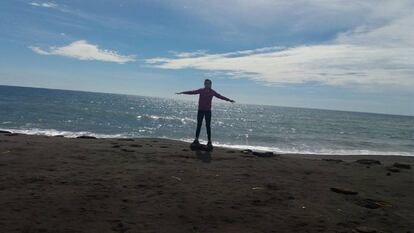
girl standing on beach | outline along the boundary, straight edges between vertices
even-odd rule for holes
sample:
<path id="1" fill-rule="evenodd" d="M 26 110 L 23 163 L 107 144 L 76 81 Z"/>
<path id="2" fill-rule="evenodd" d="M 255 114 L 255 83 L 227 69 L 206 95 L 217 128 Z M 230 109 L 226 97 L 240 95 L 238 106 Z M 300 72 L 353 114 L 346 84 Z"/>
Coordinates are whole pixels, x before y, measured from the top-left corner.
<path id="1" fill-rule="evenodd" d="M 208 138 L 207 146 L 209 150 L 213 148 L 211 140 L 211 115 L 212 97 L 216 97 L 220 99 L 234 103 L 235 101 L 221 95 L 212 89 L 212 81 L 206 78 L 204 82 L 204 87 L 197 90 L 180 92 L 175 94 L 183 94 L 194 95 L 199 94 L 198 110 L 197 117 L 197 127 L 196 132 L 195 139 L 192 145 L 200 145 L 198 140 L 202 124 L 203 119 L 205 116 L 207 134 Z"/>

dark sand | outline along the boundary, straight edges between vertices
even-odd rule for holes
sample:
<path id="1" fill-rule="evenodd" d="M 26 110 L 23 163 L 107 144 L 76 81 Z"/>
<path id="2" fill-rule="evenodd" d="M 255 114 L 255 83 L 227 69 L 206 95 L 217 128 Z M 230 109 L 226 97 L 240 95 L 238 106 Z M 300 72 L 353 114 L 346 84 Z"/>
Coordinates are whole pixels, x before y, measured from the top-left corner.
<path id="1" fill-rule="evenodd" d="M 188 143 L 161 139 L 136 139 L 129 141 L 113 139 L 72 139 L 56 137 L 17 135 L 0 134 L 0 233 L 25 232 L 100 232 L 164 232 L 168 233 L 205 232 L 233 233 L 250 232 L 414 232 L 414 169 L 387 170 L 393 163 L 398 161 L 414 165 L 414 157 L 370 156 L 368 158 L 380 160 L 382 164 L 365 165 L 354 162 L 361 157 L 281 155 L 269 158 L 263 158 L 231 149 L 217 148 L 211 153 L 190 151 Z M 333 187 L 359 192 L 355 195 L 338 193 L 331 191 Z M 321 160 L 327 157 L 346 160 L 342 162 Z"/>

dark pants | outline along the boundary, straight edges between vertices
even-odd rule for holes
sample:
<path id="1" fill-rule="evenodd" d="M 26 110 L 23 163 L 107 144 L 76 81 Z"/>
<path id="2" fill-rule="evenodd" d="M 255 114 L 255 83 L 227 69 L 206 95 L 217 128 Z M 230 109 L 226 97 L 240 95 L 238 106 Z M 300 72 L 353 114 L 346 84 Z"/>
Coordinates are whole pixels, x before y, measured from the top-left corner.
<path id="1" fill-rule="evenodd" d="M 208 111 L 198 110 L 197 119 L 197 120 L 196 139 L 200 138 L 199 137 L 202 124 L 203 119 L 205 116 L 207 134 L 208 136 L 208 141 L 211 141 L 211 111 Z"/>

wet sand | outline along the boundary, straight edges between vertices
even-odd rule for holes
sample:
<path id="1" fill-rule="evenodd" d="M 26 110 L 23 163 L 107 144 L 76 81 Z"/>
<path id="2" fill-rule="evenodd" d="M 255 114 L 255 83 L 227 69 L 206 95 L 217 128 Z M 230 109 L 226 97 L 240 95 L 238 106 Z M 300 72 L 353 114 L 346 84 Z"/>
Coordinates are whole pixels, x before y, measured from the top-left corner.
<path id="1" fill-rule="evenodd" d="M 19 135 L 0 133 L 0 232 L 10 233 L 17 232 L 91 232 L 95 233 L 116 232 L 166 232 L 170 233 L 205 232 L 235 233 L 250 232 L 414 232 L 414 171 L 403 165 L 414 165 L 414 157 L 384 156 L 331 156 L 281 155 L 262 157 L 248 152 L 216 147 L 213 152 L 190 151 L 188 143 L 163 139 L 75 139 L 56 137 Z M 380 164 L 374 161 L 355 161 L 364 158 L 378 160 Z M 392 166 L 396 161 L 404 164 L 399 166 Z"/>

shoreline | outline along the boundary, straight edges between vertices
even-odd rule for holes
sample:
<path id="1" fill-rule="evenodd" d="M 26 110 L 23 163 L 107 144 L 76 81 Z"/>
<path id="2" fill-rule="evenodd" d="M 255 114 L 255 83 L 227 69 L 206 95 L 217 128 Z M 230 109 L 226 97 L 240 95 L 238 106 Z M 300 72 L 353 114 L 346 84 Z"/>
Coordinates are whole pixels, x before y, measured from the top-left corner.
<path id="1" fill-rule="evenodd" d="M 306 152 L 299 152 L 281 151 L 274 148 L 270 146 L 260 146 L 242 145 L 226 144 L 214 143 L 215 148 L 217 147 L 238 150 L 242 150 L 247 149 L 264 152 L 267 151 L 272 151 L 273 153 L 286 155 L 297 156 L 314 156 L 318 157 L 323 156 L 359 156 L 363 157 L 368 156 L 375 156 L 396 157 L 400 156 L 405 157 L 414 157 L 414 153 L 412 154 L 408 152 L 384 152 L 374 151 L 375 153 L 370 154 L 370 152 L 362 153 L 330 153 L 331 152 L 317 153 L 308 151 Z M 122 137 L 124 136 L 116 137 L 111 137 L 114 135 L 106 135 L 103 137 L 98 137 L 104 134 L 97 134 L 90 132 L 80 132 L 78 133 L 70 131 L 63 131 L 53 130 L 57 132 L 51 134 L 43 133 L 27 133 L 28 130 L 8 129 L 1 129 L 0 127 L 0 132 L 7 132 L 33 136 L 61 137 L 70 138 L 76 138 L 80 136 L 90 136 L 95 137 L 98 139 L 130 139 L 147 139 L 145 138 L 153 139 L 163 139 L 187 143 L 191 143 L 192 139 L 179 139 L 163 137 Z M 69 136 L 62 134 L 58 134 L 62 132 L 70 133 L 73 135 Z M 357 151 L 367 151 L 365 150 L 354 150 Z M 52 130 L 48 130 L 43 130 L 44 132 Z M 201 142 L 206 142 L 200 139 Z"/>
<path id="2" fill-rule="evenodd" d="M 347 156 L 314 156 L 275 154 L 271 156 L 227 148 L 214 148 L 213 152 L 191 151 L 188 143 L 166 139 L 150 138 L 128 139 L 104 139 L 70 138 L 0 133 L 0 206 L 0 228 L 5 232 L 86 232 L 90 233 L 113 232 L 195 232 L 199 233 L 228 232 L 254 233 L 268 232 L 410 232 L 414 227 L 414 157 L 402 156 L 371 156 L 367 158 Z"/>

